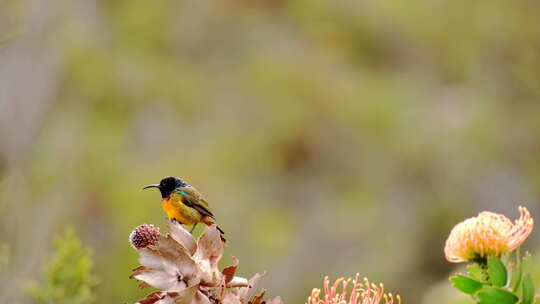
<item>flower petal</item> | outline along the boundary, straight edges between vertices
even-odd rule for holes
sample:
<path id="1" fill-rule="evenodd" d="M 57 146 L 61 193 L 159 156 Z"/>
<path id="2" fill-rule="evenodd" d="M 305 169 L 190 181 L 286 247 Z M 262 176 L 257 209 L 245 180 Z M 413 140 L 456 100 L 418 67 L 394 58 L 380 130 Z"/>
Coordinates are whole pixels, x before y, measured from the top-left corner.
<path id="1" fill-rule="evenodd" d="M 167 235 L 159 240 L 155 247 L 159 250 L 161 255 L 167 260 L 174 261 L 177 266 L 181 267 L 186 265 L 184 264 L 193 265 L 194 261 L 183 246 L 175 240 L 169 235 Z"/>
<path id="2" fill-rule="evenodd" d="M 262 290 L 259 294 L 253 297 L 249 302 L 249 303 L 254 304 L 260 304 L 264 303 L 263 300 L 263 298 L 266 292 L 266 290 Z"/>
<path id="3" fill-rule="evenodd" d="M 174 304 L 189 304 L 193 303 L 193 301 L 198 290 L 199 286 L 195 285 L 185 289 L 183 291 L 179 292 L 177 296 L 176 295 Z"/>
<path id="4" fill-rule="evenodd" d="M 163 269 L 165 268 L 163 258 L 160 254 L 159 251 L 153 248 L 145 248 L 139 250 L 139 261 L 142 266 L 145 267 L 156 269 Z"/>
<path id="5" fill-rule="evenodd" d="M 197 244 L 197 249 L 194 255 L 195 260 L 209 260 L 211 268 L 217 268 L 217 265 L 222 256 L 224 250 L 222 240 L 221 242 L 220 234 L 215 225 L 206 228 L 202 235 L 199 238 Z"/>
<path id="6" fill-rule="evenodd" d="M 169 236 L 161 237 L 157 244 L 143 249 L 139 250 L 140 256 L 139 261 L 141 265 L 149 267 L 153 269 L 166 271 L 170 273 L 175 273 L 178 269 L 183 276 L 193 276 L 197 271 L 195 262 L 188 254 L 182 246 Z"/>
<path id="7" fill-rule="evenodd" d="M 237 294 L 231 293 L 227 293 L 222 301 L 223 304 L 242 304 L 241 300 L 240 299 Z"/>
<path id="8" fill-rule="evenodd" d="M 234 256 L 232 257 L 233 265 L 226 267 L 222 270 L 222 272 L 225 277 L 225 283 L 229 283 L 233 278 L 239 263 L 239 260 L 235 257 Z"/>
<path id="9" fill-rule="evenodd" d="M 212 268 L 208 260 L 198 260 L 197 263 L 198 264 L 199 276 L 201 283 L 202 284 L 206 286 L 216 286 L 221 283 L 223 279 L 223 275 L 216 269 L 218 268 Z"/>
<path id="10" fill-rule="evenodd" d="M 226 285 L 227 288 L 240 287 L 248 287 L 249 285 L 248 279 L 241 277 L 236 276 L 232 278 Z"/>
<path id="11" fill-rule="evenodd" d="M 202 293 L 199 291 L 197 291 L 194 301 L 193 300 L 192 304 L 211 304 L 211 303 L 207 296 Z"/>
<path id="12" fill-rule="evenodd" d="M 178 293 L 172 292 L 167 292 L 157 291 L 148 295 L 143 299 L 137 302 L 136 304 L 173 304 L 174 300 Z"/>
<path id="13" fill-rule="evenodd" d="M 174 304 L 175 302 L 175 294 L 167 293 L 164 297 L 155 303 L 156 304 Z"/>
<path id="14" fill-rule="evenodd" d="M 516 220 L 510 233 L 509 240 L 507 244 L 510 250 L 513 250 L 520 246 L 528 237 L 533 230 L 534 222 L 529 212 L 525 207 L 519 206 L 520 217 Z"/>
<path id="15" fill-rule="evenodd" d="M 175 240 L 186 249 L 188 253 L 192 256 L 195 252 L 197 248 L 197 244 L 191 233 L 188 232 L 182 225 L 175 221 L 169 223 L 170 233 L 173 239 Z"/>
<path id="16" fill-rule="evenodd" d="M 177 275 L 172 275 L 164 271 L 158 270 L 146 270 L 134 275 L 133 277 L 139 280 L 144 282 L 149 285 L 158 289 L 166 291 L 180 291 L 186 288 L 186 283 L 183 281 L 178 279 Z"/>
<path id="17" fill-rule="evenodd" d="M 245 287 L 239 289 L 238 294 L 241 299 L 247 299 L 247 295 L 248 296 L 251 289 L 253 289 L 258 282 L 262 277 L 264 274 L 265 273 L 261 274 L 257 273 L 248 281 L 249 285 Z"/>
<path id="18" fill-rule="evenodd" d="M 161 299 L 162 292 L 160 291 L 156 291 L 149 294 L 143 299 L 135 303 L 138 304 L 153 304 L 159 300 Z"/>
<path id="19" fill-rule="evenodd" d="M 223 252 L 223 244 L 220 238 L 220 234 L 215 225 L 206 228 L 202 235 L 199 238 L 198 243 L 198 247 L 193 257 L 199 267 L 201 282 L 209 286 L 214 286 L 221 283 L 222 275 L 218 268 L 218 263 L 222 256 Z"/>

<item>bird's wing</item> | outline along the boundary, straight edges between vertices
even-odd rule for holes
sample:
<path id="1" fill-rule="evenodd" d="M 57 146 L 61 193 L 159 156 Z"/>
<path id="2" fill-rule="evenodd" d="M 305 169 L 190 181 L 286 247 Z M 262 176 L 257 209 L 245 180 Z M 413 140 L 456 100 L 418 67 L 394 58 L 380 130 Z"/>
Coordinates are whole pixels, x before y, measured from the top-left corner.
<path id="1" fill-rule="evenodd" d="M 187 206 L 197 210 L 202 214 L 209 217 L 214 218 L 213 213 L 209 209 L 208 203 L 204 200 L 199 192 L 195 188 L 191 187 L 181 187 L 176 190 L 182 195 L 182 202 Z"/>

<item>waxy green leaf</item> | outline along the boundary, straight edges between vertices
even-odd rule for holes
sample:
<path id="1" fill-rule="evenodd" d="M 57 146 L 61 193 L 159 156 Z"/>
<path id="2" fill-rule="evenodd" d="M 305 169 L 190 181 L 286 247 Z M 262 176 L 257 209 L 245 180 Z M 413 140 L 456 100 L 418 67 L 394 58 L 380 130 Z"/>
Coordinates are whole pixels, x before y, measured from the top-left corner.
<path id="1" fill-rule="evenodd" d="M 465 293 L 469 294 L 473 294 L 480 290 L 484 285 L 483 283 L 462 275 L 457 275 L 452 277 L 451 276 L 450 280 L 455 288 Z"/>
<path id="2" fill-rule="evenodd" d="M 488 274 L 491 282 L 493 286 L 501 287 L 505 286 L 507 282 L 507 270 L 505 266 L 501 260 L 497 257 L 489 257 L 487 261 L 488 270 Z"/>
<path id="3" fill-rule="evenodd" d="M 509 287 L 510 286 L 511 287 L 513 292 L 516 293 L 521 284 L 522 276 L 522 269 L 523 269 L 521 260 L 519 256 L 519 253 L 516 253 L 516 261 L 513 267 L 512 268 L 508 267 L 513 270 L 511 270 L 512 275 L 510 283 Z"/>
<path id="4" fill-rule="evenodd" d="M 532 304 L 534 301 L 535 293 L 535 289 L 533 281 L 529 273 L 523 278 L 522 295 L 522 304 Z"/>
<path id="5" fill-rule="evenodd" d="M 514 304 L 518 302 L 518 297 L 512 293 L 508 291 L 501 289 L 493 287 L 488 287 L 483 289 L 477 293 L 477 297 L 479 301 L 478 304 Z"/>

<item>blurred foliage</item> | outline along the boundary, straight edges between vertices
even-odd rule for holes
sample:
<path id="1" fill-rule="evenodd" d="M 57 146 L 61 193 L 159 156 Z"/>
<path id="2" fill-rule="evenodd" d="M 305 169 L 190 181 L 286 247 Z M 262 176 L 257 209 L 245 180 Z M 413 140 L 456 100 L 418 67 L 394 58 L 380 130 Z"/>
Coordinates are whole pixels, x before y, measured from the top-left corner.
<path id="1" fill-rule="evenodd" d="M 20 1 L 12 0 L 4 0 L 0 2 L 0 47 L 4 44 L 8 42 L 16 36 L 19 32 L 17 26 L 21 24 L 20 19 L 19 21 L 22 10 Z"/>
<path id="2" fill-rule="evenodd" d="M 48 264 L 43 281 L 38 285 L 30 287 L 29 291 L 36 303 L 51 304 L 86 304 L 91 303 L 95 300 L 91 290 L 96 283 L 96 278 L 91 274 L 92 268 L 92 262 L 90 250 L 82 245 L 72 229 L 67 229 L 63 235 L 56 240 L 56 251 L 54 256 Z"/>
<path id="3" fill-rule="evenodd" d="M 236 255 L 240 260 L 242 276 L 268 270 L 261 284 L 272 296 L 281 295 L 286 303 L 302 303 L 323 276 L 351 276 L 358 272 L 402 295 L 410 303 L 421 303 L 424 290 L 447 284 L 453 265 L 445 261 L 442 252 L 446 236 L 454 224 L 485 209 L 513 216 L 517 205 L 524 204 L 536 215 L 540 198 L 540 42 L 538 1 L 434 1 L 410 0 L 380 1 L 320 0 L 114 1 L 56 1 L 22 0 L 0 14 L 11 14 L 8 32 L 17 34 L 1 45 L 0 67 L 0 240 L 10 245 L 12 261 L 0 278 L 0 302 L 21 302 L 9 277 L 32 278 L 51 235 L 66 224 L 74 225 L 95 253 L 96 272 L 112 283 L 98 285 L 95 298 L 104 303 L 131 302 L 144 296 L 127 277 L 137 257 L 125 241 L 131 229 L 141 223 L 166 224 L 157 193 L 139 192 L 141 186 L 159 181 L 165 175 L 179 175 L 204 193 L 231 243 L 224 256 Z M 525 246 L 538 247 L 540 238 L 536 233 Z"/>
<path id="4" fill-rule="evenodd" d="M 9 263 L 10 259 L 10 249 L 8 245 L 6 244 L 1 244 L 0 242 L 0 271 Z"/>

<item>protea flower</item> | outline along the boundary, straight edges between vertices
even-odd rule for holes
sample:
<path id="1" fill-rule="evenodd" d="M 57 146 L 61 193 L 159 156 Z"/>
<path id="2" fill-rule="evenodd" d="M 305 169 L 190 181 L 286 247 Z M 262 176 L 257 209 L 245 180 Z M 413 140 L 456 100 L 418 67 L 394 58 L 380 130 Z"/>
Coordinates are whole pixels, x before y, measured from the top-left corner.
<path id="1" fill-rule="evenodd" d="M 151 286 L 160 290 L 150 294 L 138 303 L 145 304 L 191 303 L 210 304 L 217 303 L 232 304 L 247 303 L 249 292 L 261 276 L 257 274 L 249 281 L 244 278 L 234 276 L 239 261 L 233 258 L 234 264 L 220 271 L 217 265 L 223 254 L 223 244 L 220 238 L 220 234 L 215 225 L 206 228 L 202 235 L 197 240 L 177 222 L 170 222 L 170 232 L 163 237 L 155 227 L 148 225 L 141 225 L 132 232 L 130 239 L 132 245 L 140 254 L 139 261 L 142 265 L 134 269 L 130 277 L 142 281 L 140 288 Z M 251 300 L 252 304 L 262 304 L 262 293 Z M 273 304 L 281 304 L 280 298 L 273 300 Z"/>
<path id="2" fill-rule="evenodd" d="M 322 293 L 321 289 L 314 288 L 306 303 L 307 304 L 394 304 L 394 297 L 391 293 L 385 294 L 383 284 L 376 285 L 372 283 L 366 278 L 361 281 L 358 273 L 354 279 L 350 278 L 339 278 L 331 285 L 328 277 L 324 277 L 324 283 L 323 288 L 324 294 L 320 294 Z M 349 283 L 352 283 L 352 289 L 349 296 L 347 293 Z M 398 294 L 395 298 L 397 303 L 401 303 L 401 299 Z"/>
<path id="3" fill-rule="evenodd" d="M 455 226 L 452 230 L 446 242 L 445 249 L 445 255 L 447 260 L 454 263 L 468 261 L 483 261 L 490 256 L 499 256 L 514 250 L 518 247 L 527 239 L 533 228 L 533 220 L 528 210 L 524 207 L 519 206 L 520 217 L 512 223 L 508 218 L 501 214 L 486 211 L 482 212 L 476 217 L 469 218 Z"/>

